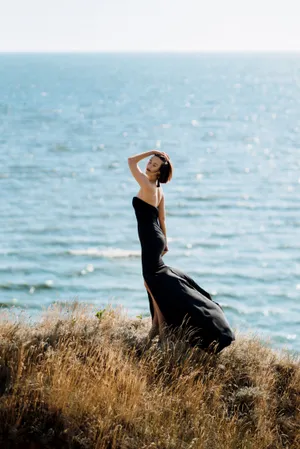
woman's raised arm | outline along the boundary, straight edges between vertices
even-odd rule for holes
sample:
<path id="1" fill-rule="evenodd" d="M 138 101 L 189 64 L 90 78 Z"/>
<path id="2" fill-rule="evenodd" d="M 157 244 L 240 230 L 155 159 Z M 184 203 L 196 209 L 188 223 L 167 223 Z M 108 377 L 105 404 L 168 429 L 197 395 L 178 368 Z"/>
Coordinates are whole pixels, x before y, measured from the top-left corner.
<path id="1" fill-rule="evenodd" d="M 135 156 L 128 157 L 128 164 L 132 174 L 141 187 L 150 187 L 150 183 L 148 178 L 145 173 L 143 173 L 137 164 L 143 159 L 152 155 L 156 152 L 155 150 L 152 150 L 145 152 L 134 155 Z"/>

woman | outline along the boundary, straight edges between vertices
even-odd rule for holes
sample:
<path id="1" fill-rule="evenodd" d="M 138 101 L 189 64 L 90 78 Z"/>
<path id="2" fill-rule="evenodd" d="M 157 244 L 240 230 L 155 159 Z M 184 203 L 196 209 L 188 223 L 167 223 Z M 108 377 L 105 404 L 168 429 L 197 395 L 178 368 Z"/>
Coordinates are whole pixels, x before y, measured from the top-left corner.
<path id="1" fill-rule="evenodd" d="M 142 270 L 145 284 L 148 294 L 152 319 L 152 327 L 149 334 L 150 339 L 159 334 L 162 340 L 166 326 L 174 329 L 185 326 L 192 331 L 189 334 L 189 342 L 193 345 L 197 345 L 204 349 L 219 352 L 231 343 L 235 338 L 220 306 L 212 300 L 211 296 L 204 290 L 191 278 L 180 270 L 171 267 L 164 264 L 162 257 L 168 250 L 166 230 L 164 193 L 160 184 L 171 181 L 173 169 L 169 156 L 162 151 L 152 150 L 128 158 L 128 163 L 132 174 L 141 187 L 137 195 L 133 198 L 132 203 L 135 210 L 138 226 L 138 231 L 142 252 Z M 138 167 L 138 162 L 151 155 L 144 172 Z"/>

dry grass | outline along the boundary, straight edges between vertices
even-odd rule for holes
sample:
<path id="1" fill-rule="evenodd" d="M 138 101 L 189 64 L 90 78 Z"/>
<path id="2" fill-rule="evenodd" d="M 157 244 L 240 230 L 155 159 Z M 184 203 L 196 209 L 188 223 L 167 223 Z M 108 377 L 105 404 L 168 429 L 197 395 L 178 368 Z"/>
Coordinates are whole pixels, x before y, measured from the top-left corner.
<path id="1" fill-rule="evenodd" d="M 119 311 L 108 309 L 98 319 L 87 310 L 75 303 L 67 308 L 49 310 L 42 321 L 32 327 L 25 321 L 11 321 L 2 314 L 0 329 L 0 449 L 17 448 L 38 449 L 42 448 L 137 449 L 243 449 L 282 448 L 295 449 L 300 447 L 300 362 L 291 356 L 276 353 L 255 339 L 238 338 L 237 342 L 217 356 L 209 355 L 180 343 L 169 342 L 163 349 L 155 342 L 148 350 L 143 346 L 150 323 L 148 319 L 128 318 Z"/>

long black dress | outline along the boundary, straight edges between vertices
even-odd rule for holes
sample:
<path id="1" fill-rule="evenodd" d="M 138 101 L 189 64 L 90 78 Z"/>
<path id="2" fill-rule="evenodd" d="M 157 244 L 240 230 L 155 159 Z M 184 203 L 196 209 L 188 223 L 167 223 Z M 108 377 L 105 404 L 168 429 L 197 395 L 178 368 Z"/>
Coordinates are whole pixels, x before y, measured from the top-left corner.
<path id="1" fill-rule="evenodd" d="M 185 322 L 192 330 L 190 341 L 191 345 L 197 345 L 204 349 L 213 348 L 215 352 L 219 352 L 231 343 L 235 338 L 234 334 L 230 327 L 220 306 L 212 300 L 211 296 L 204 290 L 190 277 L 178 269 L 173 268 L 164 264 L 161 255 L 166 244 L 166 240 L 158 221 L 158 208 L 135 196 L 132 201 L 137 220 L 138 230 L 142 253 L 142 270 L 143 276 L 169 328 L 177 328 Z M 154 312 L 151 295 L 148 293 L 151 314 L 153 319 Z"/>

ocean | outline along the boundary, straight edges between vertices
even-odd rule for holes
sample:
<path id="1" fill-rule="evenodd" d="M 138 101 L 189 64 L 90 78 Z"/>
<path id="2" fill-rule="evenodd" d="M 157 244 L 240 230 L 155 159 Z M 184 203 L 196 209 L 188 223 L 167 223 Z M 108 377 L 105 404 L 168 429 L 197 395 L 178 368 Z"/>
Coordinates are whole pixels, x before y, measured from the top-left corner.
<path id="1" fill-rule="evenodd" d="M 93 305 L 97 311 L 109 305 L 122 305 L 129 315 L 149 316 L 148 298 L 143 283 L 136 220 L 131 202 L 139 187 L 128 169 L 127 156 L 156 148 L 168 153 L 174 165 L 173 180 L 164 186 L 166 204 L 169 251 L 164 258 L 166 264 L 181 269 L 191 276 L 221 304 L 230 323 L 239 335 L 250 333 L 258 336 L 274 348 L 300 352 L 300 207 L 300 54 L 137 54 L 74 53 L 67 54 L 1 53 L 0 58 L 0 224 L 0 301 L 2 310 L 22 311 L 35 320 L 53 303 L 76 301 Z M 146 160 L 139 164 L 144 169 Z"/>

